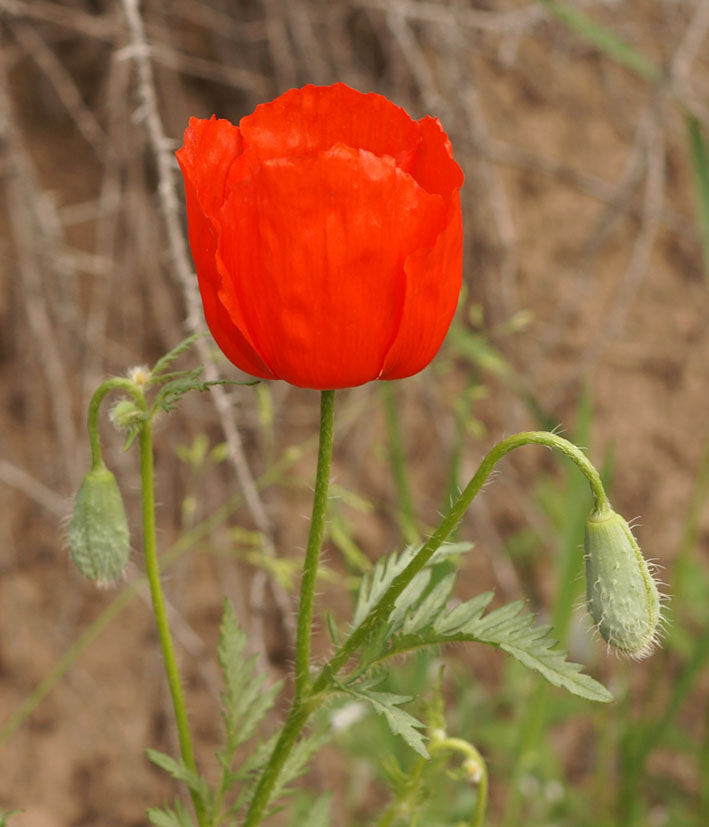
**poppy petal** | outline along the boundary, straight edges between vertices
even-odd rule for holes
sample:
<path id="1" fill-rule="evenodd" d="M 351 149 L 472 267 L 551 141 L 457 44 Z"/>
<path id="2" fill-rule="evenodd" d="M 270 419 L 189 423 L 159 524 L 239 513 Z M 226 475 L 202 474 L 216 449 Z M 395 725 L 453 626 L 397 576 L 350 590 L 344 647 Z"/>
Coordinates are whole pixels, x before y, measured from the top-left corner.
<path id="1" fill-rule="evenodd" d="M 462 225 L 458 194 L 456 191 L 449 212 L 448 223 L 432 248 L 415 252 L 406 260 L 405 269 L 407 278 L 404 306 L 400 327 L 393 343 L 386 356 L 380 379 L 401 379 L 415 374 L 428 365 L 438 351 L 447 332 L 456 309 L 462 278 Z"/>
<path id="2" fill-rule="evenodd" d="M 464 177 L 462 171 L 453 158 L 452 148 L 448 138 L 437 118 L 427 117 L 419 121 L 421 140 L 409 172 L 426 191 L 440 194 L 447 197 L 462 187 Z"/>
<path id="3" fill-rule="evenodd" d="M 433 247 L 444 228 L 448 211 L 442 197 L 425 192 L 410 175 L 397 168 L 392 158 L 338 144 L 326 152 L 307 157 L 273 159 L 253 165 L 235 164 L 227 183 L 227 198 L 219 219 L 221 228 L 217 259 L 223 281 L 219 296 L 237 327 L 251 331 L 253 346 L 278 377 L 302 387 L 325 389 L 354 386 L 377 378 L 401 324 L 407 278 L 403 264 L 418 250 Z"/>
<path id="4" fill-rule="evenodd" d="M 339 143 L 368 151 L 378 156 L 390 155 L 405 171 L 411 164 L 421 139 L 419 126 L 405 111 L 382 96 L 374 93 L 363 94 L 339 82 L 331 86 L 306 86 L 301 89 L 292 89 L 273 101 L 258 106 L 253 113 L 240 121 L 240 128 L 245 144 L 254 150 L 261 160 L 313 154 L 327 150 Z"/>
<path id="5" fill-rule="evenodd" d="M 186 132 L 184 146 L 176 155 L 184 175 L 190 246 L 198 275 L 206 322 L 217 344 L 230 361 L 247 373 L 263 378 L 277 378 L 256 352 L 244 334 L 235 324 L 217 296 L 222 282 L 216 264 L 217 237 L 219 228 L 213 217 L 222 207 L 227 173 L 235 157 L 242 149 L 238 130 L 225 120 L 200 120 L 192 118 Z"/>

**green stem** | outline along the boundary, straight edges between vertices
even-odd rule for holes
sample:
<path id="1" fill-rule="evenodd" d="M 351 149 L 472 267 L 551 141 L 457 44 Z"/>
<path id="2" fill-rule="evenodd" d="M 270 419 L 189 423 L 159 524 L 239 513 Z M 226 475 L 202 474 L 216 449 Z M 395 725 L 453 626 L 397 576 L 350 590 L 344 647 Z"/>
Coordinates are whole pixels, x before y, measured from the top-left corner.
<path id="1" fill-rule="evenodd" d="M 120 389 L 129 393 L 140 408 L 145 409 L 145 397 L 134 382 L 127 378 L 115 377 L 102 383 L 93 395 L 88 407 L 88 429 L 92 463 L 91 470 L 103 467 L 98 422 L 98 416 L 100 405 L 106 395 L 114 389 Z"/>
<path id="2" fill-rule="evenodd" d="M 524 432 L 507 438 L 499 443 L 487 454 L 470 482 L 452 506 L 437 529 L 406 568 L 394 580 L 377 604 L 328 661 L 307 691 L 307 698 L 294 701 L 289 717 L 256 788 L 244 827 L 254 827 L 258 825 L 268 803 L 280 772 L 286 760 L 309 716 L 326 698 L 326 691 L 337 674 L 372 632 L 387 620 L 398 597 L 446 540 L 461 520 L 472 501 L 484 485 L 498 461 L 511 451 L 524 445 L 535 444 L 558 450 L 574 461 L 588 480 L 594 497 L 595 511 L 601 511 L 609 505 L 599 474 L 579 448 L 555 434 L 547 432 Z M 310 629 L 308 625 L 308 647 Z"/>
<path id="3" fill-rule="evenodd" d="M 243 827 L 257 827 L 261 822 L 264 812 L 270 801 L 273 790 L 283 767 L 311 713 L 320 705 L 316 702 L 305 703 L 294 700 L 288 717 L 257 786 L 244 822 Z"/>
<path id="4" fill-rule="evenodd" d="M 166 673 L 174 710 L 182 759 L 188 768 L 196 773 L 196 765 L 190 736 L 186 709 L 177 664 L 177 660 L 170 632 L 164 598 L 161 585 L 157 552 L 154 493 L 152 433 L 152 423 L 147 421 L 142 424 L 140 435 L 140 458 L 144 547 L 146 576 L 148 580 L 159 639 L 163 654 Z M 190 793 L 200 827 L 205 827 L 207 821 L 203 803 L 192 789 Z"/>
<path id="5" fill-rule="evenodd" d="M 476 781 L 477 787 L 476 805 L 470 823 L 471 827 L 482 827 L 486 810 L 488 790 L 488 776 L 486 764 L 478 750 L 470 743 L 460 738 L 452 737 L 445 737 L 440 739 L 433 739 L 427 746 L 431 756 L 440 751 L 451 751 L 460 753 L 472 762 L 477 772 L 479 772 L 479 777 Z"/>
<path id="6" fill-rule="evenodd" d="M 420 791 L 420 780 L 428 761 L 422 757 L 417 759 L 413 767 L 408 773 L 406 786 L 398 794 L 376 823 L 376 827 L 391 827 L 399 817 L 413 816 L 412 805 Z M 413 819 L 409 823 L 414 824 Z"/>
<path id="7" fill-rule="evenodd" d="M 297 627 L 295 661 L 295 700 L 299 702 L 307 690 L 310 682 L 310 661 L 313 609 L 318 565 L 324 531 L 333 443 L 334 391 L 322 391 L 321 398 L 320 421 L 320 437 L 312 515 L 302 577 Z"/>

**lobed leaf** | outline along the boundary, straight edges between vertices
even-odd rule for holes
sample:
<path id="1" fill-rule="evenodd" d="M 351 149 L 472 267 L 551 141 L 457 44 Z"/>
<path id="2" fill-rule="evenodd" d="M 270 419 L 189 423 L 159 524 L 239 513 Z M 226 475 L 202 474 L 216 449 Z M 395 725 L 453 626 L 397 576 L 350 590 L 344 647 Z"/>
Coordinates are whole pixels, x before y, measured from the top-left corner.
<path id="1" fill-rule="evenodd" d="M 359 589 L 357 602 L 352 623 L 353 627 L 358 626 L 376 605 L 394 580 L 409 564 L 417 554 L 421 547 L 408 547 L 399 553 L 394 552 L 380 559 L 371 572 L 364 575 Z M 462 553 L 472 548 L 472 543 L 442 544 L 427 563 L 428 568 L 452 555 Z M 396 604 L 396 610 L 400 611 L 408 604 L 404 597 L 410 586 L 399 597 Z M 416 591 L 411 591 L 408 595 L 410 599 Z"/>
<path id="2" fill-rule="evenodd" d="M 151 383 L 160 382 L 160 374 L 174 361 L 183 353 L 189 350 L 198 339 L 207 335 L 206 332 L 193 334 L 185 339 L 157 361 L 151 372 Z"/>
<path id="3" fill-rule="evenodd" d="M 400 695 L 372 690 L 369 686 L 360 684 L 353 686 L 341 686 L 342 691 L 358 700 L 368 702 L 376 712 L 384 716 L 393 734 L 400 735 L 413 750 L 426 759 L 430 757 L 426 749 L 424 735 L 418 730 L 425 728 L 425 724 L 420 721 L 409 713 L 399 708 L 400 704 L 406 704 L 413 699 L 409 696 Z"/>
<path id="4" fill-rule="evenodd" d="M 146 754 L 149 760 L 172 776 L 175 780 L 183 781 L 194 794 L 198 796 L 205 806 L 209 803 L 210 795 L 208 785 L 203 777 L 188 767 L 181 758 L 177 759 L 159 751 L 151 749 L 146 749 Z"/>
<path id="5" fill-rule="evenodd" d="M 174 804 L 174 810 L 169 809 L 166 805 L 163 809 L 151 808 L 146 812 L 150 823 L 158 827 L 194 827 L 191 817 L 188 811 L 178 799 Z"/>
<path id="6" fill-rule="evenodd" d="M 450 634 L 460 629 L 467 624 L 474 621 L 481 616 L 495 595 L 491 590 L 480 594 L 470 600 L 456 606 L 447 613 L 441 612 L 433 622 L 432 627 L 437 634 Z"/>
<path id="7" fill-rule="evenodd" d="M 581 673 L 581 665 L 566 660 L 567 652 L 555 648 L 557 640 L 549 636 L 553 630 L 550 625 L 534 625 L 535 616 L 530 613 L 521 614 L 524 603 L 517 600 L 483 616 L 484 609 L 491 599 L 493 593 L 489 592 L 478 596 L 447 613 L 441 613 L 427 629 L 417 628 L 418 634 L 405 634 L 392 638 L 386 653 L 387 658 L 424 646 L 466 641 L 484 643 L 501 649 L 527 667 L 538 672 L 552 684 L 589 700 L 604 702 L 612 701 L 612 696 L 602 685 L 589 676 Z"/>
<path id="8" fill-rule="evenodd" d="M 424 599 L 420 602 L 418 606 L 414 606 L 409 610 L 404 619 L 402 629 L 404 634 L 414 634 L 427 626 L 431 625 L 431 619 L 437 617 L 445 607 L 455 582 L 456 575 L 453 571 L 438 582 Z"/>
<path id="9" fill-rule="evenodd" d="M 234 749 L 253 736 L 258 725 L 273 705 L 282 685 L 281 681 L 264 691 L 266 676 L 256 672 L 257 656 L 244 657 L 246 634 L 240 629 L 233 607 L 229 601 L 225 601 L 218 650 L 218 659 L 225 682 L 225 689 L 222 695 L 223 712 L 226 734 L 226 751 L 233 755 Z"/>
<path id="10" fill-rule="evenodd" d="M 288 756 L 276 783 L 269 797 L 269 803 L 277 801 L 287 790 L 287 786 L 306 772 L 311 757 L 331 738 L 330 733 L 325 730 L 321 730 L 300 740 Z"/>
<path id="11" fill-rule="evenodd" d="M 291 827 L 302 827 L 302 825 L 307 825 L 307 827 L 330 827 L 331 817 L 332 793 L 328 792 L 315 798 L 315 800 L 305 800 L 293 809 L 289 823 Z"/>

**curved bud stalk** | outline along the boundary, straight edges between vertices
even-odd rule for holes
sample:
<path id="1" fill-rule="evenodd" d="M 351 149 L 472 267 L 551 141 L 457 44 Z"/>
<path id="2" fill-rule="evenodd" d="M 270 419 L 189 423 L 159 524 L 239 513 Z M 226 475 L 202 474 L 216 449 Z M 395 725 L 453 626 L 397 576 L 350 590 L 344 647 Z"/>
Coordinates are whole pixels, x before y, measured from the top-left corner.
<path id="1" fill-rule="evenodd" d="M 100 587 L 109 585 L 121 577 L 128 560 L 130 551 L 128 524 L 120 491 L 114 475 L 102 464 L 91 469 L 85 476 L 78 492 L 68 529 L 68 541 L 72 559 L 82 575 L 97 582 Z"/>
<path id="2" fill-rule="evenodd" d="M 635 659 L 643 659 L 651 654 L 657 642 L 661 610 L 660 595 L 649 565 L 643 556 L 627 522 L 608 505 L 593 512 L 586 525 L 585 539 L 587 596 L 587 607 L 601 636 L 620 653 Z"/>

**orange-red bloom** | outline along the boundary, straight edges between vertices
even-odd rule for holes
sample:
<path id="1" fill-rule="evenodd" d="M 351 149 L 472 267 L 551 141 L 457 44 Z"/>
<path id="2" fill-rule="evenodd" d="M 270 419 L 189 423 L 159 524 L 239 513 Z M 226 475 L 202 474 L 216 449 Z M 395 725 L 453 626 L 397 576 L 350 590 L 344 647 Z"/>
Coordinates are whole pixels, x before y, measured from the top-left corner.
<path id="1" fill-rule="evenodd" d="M 300 387 L 327 389 L 355 386 L 371 380 L 404 378 L 423 369 L 437 353 L 454 314 L 461 284 L 462 230 L 459 191 L 464 176 L 453 158 L 449 141 L 436 118 L 426 117 L 417 122 L 385 98 L 339 85 L 294 89 L 259 107 L 236 126 L 225 120 L 192 118 L 177 156 L 185 179 L 190 243 L 197 270 L 207 323 L 218 345 L 236 366 L 257 377 L 285 380 Z"/>

